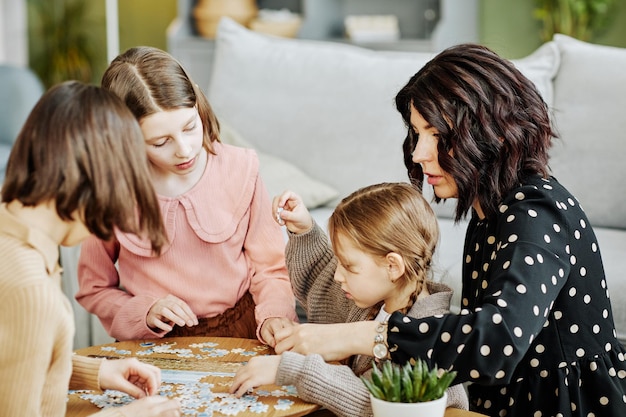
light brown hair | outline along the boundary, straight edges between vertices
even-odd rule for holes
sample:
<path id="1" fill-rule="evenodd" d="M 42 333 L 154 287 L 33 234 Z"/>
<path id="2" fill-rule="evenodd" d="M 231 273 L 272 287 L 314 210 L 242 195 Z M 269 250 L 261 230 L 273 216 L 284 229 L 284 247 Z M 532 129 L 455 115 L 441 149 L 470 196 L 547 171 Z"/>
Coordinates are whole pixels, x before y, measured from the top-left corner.
<path id="1" fill-rule="evenodd" d="M 417 290 L 415 296 L 420 292 L 423 283 L 429 276 L 431 263 L 439 237 L 438 221 L 430 205 L 425 199 L 417 187 L 408 183 L 382 183 L 361 188 L 342 200 L 335 209 L 329 220 L 328 227 L 330 239 L 336 255 L 341 252 L 338 236 L 340 234 L 349 239 L 362 251 L 375 257 L 383 258 L 391 252 L 399 254 L 403 259 L 405 266 L 405 273 L 400 284 L 405 285 L 417 282 Z"/>
<path id="2" fill-rule="evenodd" d="M 144 233 L 151 242 L 153 250 L 158 253 L 167 240 L 156 195 L 150 179 L 143 135 L 136 119 L 120 99 L 107 90 L 73 81 L 69 81 L 54 86 L 43 95 L 31 111 L 14 144 L 8 162 L 5 180 L 2 189 L 2 202 L 18 200 L 27 207 L 53 201 L 60 219 L 71 220 L 78 214 L 82 216 L 87 229 L 101 239 L 106 240 L 112 238 L 115 228 L 128 233 Z"/>
<path id="3" fill-rule="evenodd" d="M 102 78 L 101 86 L 113 92 L 123 100 L 138 120 L 157 112 L 185 108 L 190 108 L 196 106 L 203 125 L 203 146 L 210 153 L 214 153 L 212 142 L 219 141 L 219 123 L 208 101 L 200 88 L 193 82 L 179 62 L 169 54 L 157 48 L 142 46 L 129 49 L 115 58 L 106 70 Z"/>

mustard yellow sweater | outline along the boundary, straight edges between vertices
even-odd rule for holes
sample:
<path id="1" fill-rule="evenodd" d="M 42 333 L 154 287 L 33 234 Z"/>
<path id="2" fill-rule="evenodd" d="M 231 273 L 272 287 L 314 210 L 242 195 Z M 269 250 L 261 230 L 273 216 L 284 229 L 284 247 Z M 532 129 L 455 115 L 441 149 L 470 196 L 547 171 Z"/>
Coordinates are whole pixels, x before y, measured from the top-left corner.
<path id="1" fill-rule="evenodd" d="M 72 307 L 60 287 L 60 268 L 58 264 L 58 248 L 56 243 L 43 233 L 27 225 L 7 211 L 4 203 L 0 207 L 0 311 L 0 416 L 65 416 L 68 389 L 98 389 L 98 372 L 102 360 L 73 355 L 72 346 L 74 327 Z M 124 415 L 114 408 L 98 412 L 98 416 Z"/>

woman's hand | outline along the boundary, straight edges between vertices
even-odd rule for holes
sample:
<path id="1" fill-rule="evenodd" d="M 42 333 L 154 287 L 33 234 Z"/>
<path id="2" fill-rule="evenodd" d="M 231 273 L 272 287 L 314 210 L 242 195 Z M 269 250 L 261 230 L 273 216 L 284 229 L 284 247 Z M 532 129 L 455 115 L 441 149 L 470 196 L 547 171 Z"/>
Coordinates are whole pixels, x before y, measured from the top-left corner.
<path id="1" fill-rule="evenodd" d="M 280 226 L 285 225 L 289 231 L 296 234 L 300 234 L 309 231 L 313 225 L 313 220 L 308 210 L 299 195 L 289 190 L 282 193 L 280 196 L 274 197 L 272 204 L 272 208 L 275 220 Z"/>
<path id="2" fill-rule="evenodd" d="M 238 397 L 240 397 L 250 390 L 261 385 L 274 384 L 276 379 L 277 372 L 281 359 L 281 355 L 269 355 L 267 356 L 259 356 L 251 358 L 246 366 L 239 369 L 236 374 L 232 384 L 229 390 L 230 393 L 234 393 Z"/>
<path id="3" fill-rule="evenodd" d="M 125 416 L 132 417 L 177 417 L 181 416 L 181 407 L 180 402 L 176 399 L 172 399 L 162 396 L 150 396 L 134 401 L 131 403 L 120 408 L 120 412 Z"/>
<path id="4" fill-rule="evenodd" d="M 264 321 L 261 327 L 260 332 L 261 339 L 268 345 L 274 348 L 276 343 L 274 335 L 277 331 L 283 328 L 298 325 L 289 319 L 282 317 L 275 317 L 273 318 L 269 318 Z"/>
<path id="5" fill-rule="evenodd" d="M 372 351 L 376 334 L 377 321 L 362 321 L 362 322 L 327 324 L 315 324 L 305 323 L 281 329 L 275 333 L 276 345 L 274 349 L 278 355 L 286 351 L 291 351 L 306 355 L 313 353 L 319 354 L 327 361 L 339 361 L 354 355 L 360 354 L 372 356 Z"/>
<path id="6" fill-rule="evenodd" d="M 124 415 L 131 417 L 177 417 L 181 415 L 181 405 L 177 399 L 171 399 L 157 395 L 161 382 L 161 371 L 158 367 L 141 362 L 135 358 L 127 358 L 116 360 L 102 360 L 99 371 L 99 383 L 101 390 L 109 389 L 124 392 L 138 399 L 120 409 Z"/>
<path id="7" fill-rule="evenodd" d="M 198 324 L 198 319 L 186 302 L 171 294 L 158 300 L 151 307 L 146 318 L 147 325 L 152 329 L 158 329 L 167 332 L 172 330 L 174 324 L 181 326 L 186 326 L 191 327 Z"/>
<path id="8" fill-rule="evenodd" d="M 100 366 L 98 378 L 101 390 L 110 389 L 124 392 L 136 398 L 141 398 L 156 394 L 161 384 L 161 370 L 155 366 L 141 362 L 135 358 L 123 358 L 125 359 L 103 360 Z"/>

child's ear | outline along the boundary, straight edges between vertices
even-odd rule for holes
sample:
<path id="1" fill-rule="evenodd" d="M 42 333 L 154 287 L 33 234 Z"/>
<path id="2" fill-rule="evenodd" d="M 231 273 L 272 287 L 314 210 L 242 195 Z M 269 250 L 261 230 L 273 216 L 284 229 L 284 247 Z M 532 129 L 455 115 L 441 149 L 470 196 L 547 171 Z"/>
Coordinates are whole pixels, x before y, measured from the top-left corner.
<path id="1" fill-rule="evenodd" d="M 405 265 L 402 257 L 398 254 L 394 252 L 391 252 L 386 255 L 386 259 L 389 277 L 392 282 L 394 282 L 403 276 L 405 272 Z"/>

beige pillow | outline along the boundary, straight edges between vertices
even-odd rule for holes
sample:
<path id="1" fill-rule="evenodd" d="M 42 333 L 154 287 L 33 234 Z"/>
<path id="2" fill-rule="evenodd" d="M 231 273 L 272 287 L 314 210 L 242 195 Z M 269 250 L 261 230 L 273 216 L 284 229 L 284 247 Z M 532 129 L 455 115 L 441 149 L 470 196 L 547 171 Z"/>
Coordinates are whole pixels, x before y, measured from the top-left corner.
<path id="1" fill-rule="evenodd" d="M 336 199 L 339 195 L 338 191 L 332 187 L 311 177 L 294 165 L 278 157 L 261 152 L 244 139 L 241 136 L 236 130 L 226 123 L 220 121 L 221 131 L 221 139 L 223 143 L 246 148 L 255 149 L 259 157 L 261 177 L 268 190 L 270 197 L 273 197 L 288 189 L 297 193 L 303 200 L 306 207 L 310 209 L 324 205 Z"/>

